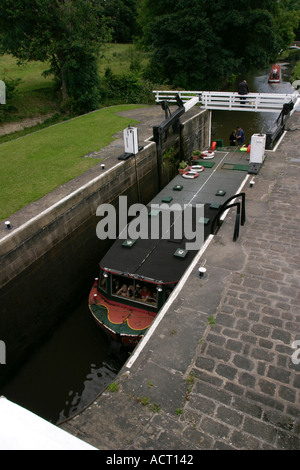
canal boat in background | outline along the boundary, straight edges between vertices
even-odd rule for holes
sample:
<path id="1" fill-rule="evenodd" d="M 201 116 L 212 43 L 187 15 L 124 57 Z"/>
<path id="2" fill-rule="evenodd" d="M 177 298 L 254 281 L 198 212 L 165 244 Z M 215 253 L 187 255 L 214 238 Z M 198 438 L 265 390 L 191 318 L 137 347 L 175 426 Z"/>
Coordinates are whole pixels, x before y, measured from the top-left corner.
<path id="1" fill-rule="evenodd" d="M 269 77 L 268 82 L 271 83 L 280 83 L 280 79 L 281 69 L 280 64 L 274 64 L 272 67 Z"/>

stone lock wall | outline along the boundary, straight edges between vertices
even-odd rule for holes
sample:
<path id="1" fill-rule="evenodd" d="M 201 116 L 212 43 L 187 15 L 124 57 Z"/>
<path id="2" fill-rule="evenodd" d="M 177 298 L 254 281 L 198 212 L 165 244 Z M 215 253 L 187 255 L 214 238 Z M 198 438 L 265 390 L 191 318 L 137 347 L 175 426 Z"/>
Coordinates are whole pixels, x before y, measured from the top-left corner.
<path id="1" fill-rule="evenodd" d="M 99 240 L 96 235 L 96 227 L 99 219 L 96 215 L 96 209 L 100 204 L 109 203 L 118 207 L 118 197 L 125 194 L 128 198 L 128 205 L 138 202 L 147 204 L 159 190 L 155 142 L 151 142 L 134 158 L 124 161 L 118 161 L 110 168 L 89 182 L 38 215 L 0 240 L 1 274 L 0 278 L 1 298 L 0 329 L 0 340 L 5 341 L 7 358 L 6 365 L 0 368 L 0 382 L 6 378 L 23 360 L 32 347 L 45 338 L 57 326 L 71 306 L 87 295 L 94 279 L 98 274 L 98 263 L 111 244 L 112 240 Z M 174 144 L 181 153 L 180 158 L 187 158 L 194 141 L 203 148 L 208 144 L 208 111 L 201 111 L 186 123 L 182 123 L 177 138 L 164 141 L 164 149 Z"/>

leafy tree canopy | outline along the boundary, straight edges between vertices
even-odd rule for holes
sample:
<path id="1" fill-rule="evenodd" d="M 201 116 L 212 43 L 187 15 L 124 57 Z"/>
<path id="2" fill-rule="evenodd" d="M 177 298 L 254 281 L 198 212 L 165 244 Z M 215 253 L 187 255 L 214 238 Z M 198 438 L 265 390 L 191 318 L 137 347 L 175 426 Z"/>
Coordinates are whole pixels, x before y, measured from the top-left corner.
<path id="1" fill-rule="evenodd" d="M 277 5 L 277 14 L 275 17 L 275 22 L 276 26 L 280 39 L 280 44 L 282 48 L 284 48 L 292 43 L 295 38 L 295 33 L 299 27 L 300 15 L 300 0 L 281 0 Z"/>
<path id="2" fill-rule="evenodd" d="M 95 0 L 25 0 L 0 0 L 0 53 L 8 53 L 13 55 L 21 61 L 36 60 L 49 63 L 50 67 L 47 73 L 53 73 L 60 84 L 63 101 L 77 113 L 87 112 L 95 108 L 98 104 L 98 89 L 99 81 L 97 69 L 97 60 L 99 48 L 104 40 L 108 38 L 108 29 L 103 14 L 102 2 Z"/>
<path id="3" fill-rule="evenodd" d="M 269 0 L 218 0 L 211 2 L 203 0 L 140 0 L 139 5 L 140 24 L 143 30 L 143 40 L 152 49 L 152 60 L 150 69 L 153 79 L 161 76 L 168 82 L 178 87 L 194 89 L 213 89 L 219 87 L 223 80 L 246 69 L 263 66 L 277 55 L 285 42 L 290 40 L 290 31 L 298 25 L 296 20 L 288 26 L 285 22 L 279 31 L 278 23 L 280 16 L 288 15 L 290 21 L 293 15 L 292 11 L 298 0 L 287 0 L 276 2 Z"/>
<path id="4" fill-rule="evenodd" d="M 104 5 L 104 11 L 105 15 L 108 19 L 108 23 L 112 30 L 112 40 L 118 43 L 128 43 L 132 42 L 134 36 L 138 34 L 137 13 L 137 9 L 136 0 L 105 0 Z"/>

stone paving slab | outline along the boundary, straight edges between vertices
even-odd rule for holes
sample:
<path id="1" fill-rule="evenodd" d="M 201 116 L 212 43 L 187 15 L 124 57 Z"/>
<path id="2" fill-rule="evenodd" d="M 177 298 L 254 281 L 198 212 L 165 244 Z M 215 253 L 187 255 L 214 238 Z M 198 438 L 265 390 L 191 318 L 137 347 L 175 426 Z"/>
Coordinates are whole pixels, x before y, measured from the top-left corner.
<path id="1" fill-rule="evenodd" d="M 207 270 L 207 277 L 198 278 L 198 267 L 194 268 L 177 297 L 136 359 L 132 356 L 132 365 L 125 364 L 117 379 L 118 391 L 114 392 L 106 390 L 89 408 L 62 425 L 64 429 L 103 450 L 188 450 L 220 449 L 253 450 L 300 449 L 300 364 L 293 363 L 292 358 L 300 358 L 292 346 L 294 340 L 300 340 L 300 248 L 299 221 L 300 152 L 298 144 L 300 135 L 300 113 L 296 111 L 288 122 L 290 129 L 275 152 L 269 152 L 252 188 L 246 186 L 246 222 L 236 243 L 232 241 L 235 213 L 231 209 L 220 230 L 210 243 L 201 260 Z"/>

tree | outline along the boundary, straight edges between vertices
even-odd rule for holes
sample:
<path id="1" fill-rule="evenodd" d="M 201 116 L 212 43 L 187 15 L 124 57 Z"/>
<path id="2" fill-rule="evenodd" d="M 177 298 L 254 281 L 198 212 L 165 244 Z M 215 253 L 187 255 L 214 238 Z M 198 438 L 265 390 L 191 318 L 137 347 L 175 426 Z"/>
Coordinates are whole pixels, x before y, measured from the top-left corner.
<path id="1" fill-rule="evenodd" d="M 0 53 L 8 53 L 18 58 L 20 62 L 24 61 L 37 60 L 50 63 L 48 73 L 53 74 L 60 85 L 62 100 L 65 106 L 78 113 L 83 113 L 94 109 L 98 106 L 99 92 L 99 80 L 97 68 L 97 60 L 100 46 L 108 37 L 108 30 L 103 13 L 102 1 L 97 0 L 25 0 L 0 0 Z"/>
<path id="2" fill-rule="evenodd" d="M 263 66 L 275 57 L 280 50 L 282 42 L 281 37 L 277 30 L 275 19 L 278 14 L 278 2 L 271 0 L 218 0 L 211 2 L 199 0 L 139 0 L 139 19 L 143 32 L 143 39 L 152 52 L 152 57 L 150 69 L 152 73 L 152 80 L 156 78 L 153 72 L 157 71 L 166 81 L 177 87 L 188 88 L 198 90 L 218 88 L 229 77 L 233 74 L 238 74 L 245 69 Z"/>
<path id="3" fill-rule="evenodd" d="M 300 17 L 300 0 L 282 0 L 278 2 L 277 8 L 278 6 L 277 14 L 275 20 L 276 25 L 280 39 L 280 43 L 282 48 L 283 49 L 292 44 L 292 43 L 295 38 L 295 34 L 299 25 Z"/>
<path id="4" fill-rule="evenodd" d="M 112 40 L 118 43 L 128 43 L 132 42 L 133 38 L 138 32 L 136 2 L 136 0 L 106 0 L 104 3 L 104 11 L 105 15 L 108 19 L 108 23 L 112 30 Z"/>

